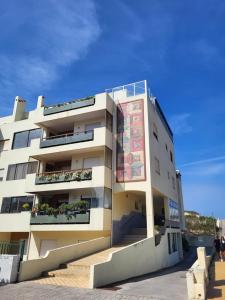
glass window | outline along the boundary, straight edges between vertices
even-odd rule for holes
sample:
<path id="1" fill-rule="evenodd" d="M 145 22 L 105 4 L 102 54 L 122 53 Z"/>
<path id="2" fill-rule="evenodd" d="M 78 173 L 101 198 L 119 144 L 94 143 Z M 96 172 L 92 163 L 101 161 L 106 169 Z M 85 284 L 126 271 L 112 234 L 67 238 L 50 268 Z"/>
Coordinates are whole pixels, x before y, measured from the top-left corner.
<path id="1" fill-rule="evenodd" d="M 9 213 L 10 211 L 11 202 L 11 198 L 6 198 L 6 197 L 2 199 L 1 213 Z"/>
<path id="2" fill-rule="evenodd" d="M 173 164 L 173 154 L 171 150 L 170 152 L 170 159 Z"/>
<path id="3" fill-rule="evenodd" d="M 171 244 L 170 237 L 170 233 L 167 234 L 168 242 L 168 253 L 171 254 Z"/>
<path id="4" fill-rule="evenodd" d="M 36 173 L 38 165 L 38 162 L 27 162 L 29 163 L 24 163 L 12 165 L 9 165 L 8 169 L 7 178 L 6 180 L 17 180 L 24 179 L 26 178 L 26 174 L 29 174 Z"/>
<path id="5" fill-rule="evenodd" d="M 113 118 L 111 114 L 107 111 L 106 112 L 106 127 L 111 133 L 112 131 L 113 127 L 112 129 L 113 123 Z"/>
<path id="6" fill-rule="evenodd" d="M 42 130 L 40 129 L 37 129 L 29 131 L 28 146 L 28 148 L 31 144 L 31 140 L 41 138 L 42 136 Z"/>
<path id="7" fill-rule="evenodd" d="M 27 147 L 28 139 L 29 135 L 29 131 L 22 131 L 24 132 L 19 132 L 14 134 L 13 147 L 11 148 L 15 149 Z"/>
<path id="8" fill-rule="evenodd" d="M 177 250 L 177 237 L 176 233 L 172 233 L 172 248 L 173 252 L 176 252 Z"/>
<path id="9" fill-rule="evenodd" d="M 8 168 L 7 179 L 5 180 L 14 180 L 15 178 L 16 169 L 16 165 L 9 165 Z"/>
<path id="10" fill-rule="evenodd" d="M 155 123 L 153 123 L 153 134 L 157 141 L 158 141 L 158 130 Z"/>
<path id="11" fill-rule="evenodd" d="M 28 163 L 27 174 L 32 174 L 37 172 L 38 164 L 38 162 L 34 161 L 35 162 L 30 162 Z"/>
<path id="12" fill-rule="evenodd" d="M 112 169 L 112 150 L 107 147 L 105 147 L 105 166 L 111 169 Z"/>
<path id="13" fill-rule="evenodd" d="M 156 174 L 157 172 L 160 176 L 160 164 L 159 159 L 155 157 L 155 168 Z"/>
<path id="14" fill-rule="evenodd" d="M 14 136 L 13 144 L 12 149 L 15 149 L 29 147 L 31 143 L 31 140 L 39 138 L 41 138 L 42 132 L 43 131 L 39 128 L 37 129 L 36 129 L 20 132 L 15 133 Z"/>
<path id="15" fill-rule="evenodd" d="M 26 163 L 21 163 L 23 164 L 18 164 L 16 165 L 16 169 L 15 180 L 25 179 L 26 177 L 27 172 L 27 168 L 28 164 Z"/>
<path id="16" fill-rule="evenodd" d="M 112 207 L 112 190 L 108 188 L 105 188 L 104 191 L 104 208 L 109 209 L 113 208 Z"/>
<path id="17" fill-rule="evenodd" d="M 3 198 L 1 209 L 1 213 L 18 213 L 25 210 L 23 207 L 24 204 L 27 203 L 29 204 L 29 210 L 31 210 L 32 209 L 34 197 L 32 196 L 23 196 L 19 197 L 15 197 Z"/>
<path id="18" fill-rule="evenodd" d="M 10 212 L 13 213 L 18 211 L 18 197 L 12 197 L 11 199 L 11 203 Z"/>

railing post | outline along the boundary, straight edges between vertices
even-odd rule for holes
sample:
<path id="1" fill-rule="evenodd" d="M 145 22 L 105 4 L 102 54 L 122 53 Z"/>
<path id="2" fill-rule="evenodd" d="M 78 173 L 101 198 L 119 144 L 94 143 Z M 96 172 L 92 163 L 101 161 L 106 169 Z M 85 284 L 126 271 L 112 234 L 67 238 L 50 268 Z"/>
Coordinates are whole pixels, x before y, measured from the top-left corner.
<path id="1" fill-rule="evenodd" d="M 19 253 L 20 261 L 24 260 L 23 259 L 25 244 L 25 240 L 20 240 L 19 245 Z"/>

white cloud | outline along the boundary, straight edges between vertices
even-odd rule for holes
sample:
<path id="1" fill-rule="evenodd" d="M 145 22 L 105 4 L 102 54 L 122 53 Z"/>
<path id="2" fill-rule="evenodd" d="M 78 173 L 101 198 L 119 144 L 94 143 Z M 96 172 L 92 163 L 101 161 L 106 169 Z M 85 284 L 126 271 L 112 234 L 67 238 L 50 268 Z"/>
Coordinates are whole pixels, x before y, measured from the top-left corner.
<path id="1" fill-rule="evenodd" d="M 41 93 L 42 89 L 50 88 L 53 83 L 61 76 L 62 67 L 69 66 L 86 55 L 91 45 L 99 36 L 101 32 L 97 19 L 94 2 L 90 0 L 63 1 L 50 0 L 37 2 L 32 1 L 26 2 L 26 6 L 20 5 L 18 15 L 9 7 L 3 13 L 3 17 L 0 23 L 1 27 L 7 26 L 7 39 L 3 34 L 0 38 L 1 45 L 6 40 L 6 46 L 0 48 L 0 99 L 4 97 L 7 90 L 16 95 L 20 92 L 33 93 L 37 92 Z M 18 26 L 15 25 L 19 16 Z"/>
<path id="2" fill-rule="evenodd" d="M 181 114 L 175 115 L 170 118 L 169 123 L 171 126 L 174 133 L 178 135 L 191 132 L 193 129 L 191 125 L 189 124 L 190 114 L 186 113 Z"/>
<path id="3" fill-rule="evenodd" d="M 189 163 L 184 164 L 180 167 L 186 167 L 196 165 L 208 163 L 218 161 L 225 160 L 225 156 L 218 156 L 216 157 L 212 157 L 207 159 L 194 161 Z"/>

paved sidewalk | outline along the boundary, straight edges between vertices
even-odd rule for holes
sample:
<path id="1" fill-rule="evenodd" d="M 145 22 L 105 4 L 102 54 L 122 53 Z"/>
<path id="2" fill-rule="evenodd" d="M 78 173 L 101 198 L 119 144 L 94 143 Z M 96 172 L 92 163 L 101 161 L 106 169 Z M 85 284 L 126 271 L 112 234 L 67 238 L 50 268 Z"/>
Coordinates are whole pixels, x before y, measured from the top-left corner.
<path id="1" fill-rule="evenodd" d="M 209 300 L 211 299 L 216 300 L 224 300 L 225 298 L 225 262 L 215 262 L 213 266 L 210 271 L 211 278 L 210 283 L 208 287 L 208 291 L 207 298 Z"/>
<path id="2" fill-rule="evenodd" d="M 94 290 L 48 285 L 42 285 L 32 282 L 23 282 L 21 283 L 8 285 L 0 287 L 0 300 L 55 300 L 59 299 L 88 300 L 187 300 L 186 279 L 185 275 L 187 270 L 193 263 L 196 258 L 196 253 L 194 250 L 184 261 L 173 267 L 153 273 L 138 277 L 103 288 Z"/>

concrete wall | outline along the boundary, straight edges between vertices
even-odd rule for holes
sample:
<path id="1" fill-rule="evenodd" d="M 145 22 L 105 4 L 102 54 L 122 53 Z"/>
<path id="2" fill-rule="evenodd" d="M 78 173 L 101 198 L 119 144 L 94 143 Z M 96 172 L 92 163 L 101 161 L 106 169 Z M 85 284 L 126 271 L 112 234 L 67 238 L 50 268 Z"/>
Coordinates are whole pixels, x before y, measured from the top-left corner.
<path id="1" fill-rule="evenodd" d="M 105 237 L 107 238 L 102 237 L 102 238 L 95 239 L 93 240 L 59 248 L 49 251 L 45 257 L 37 259 L 25 261 L 21 263 L 19 275 L 19 281 L 29 280 L 41 276 L 42 272 L 51 270 L 57 268 L 60 264 L 65 263 L 69 261 L 78 259 L 79 258 L 93 253 L 107 248 L 110 246 L 110 237 Z"/>
<path id="2" fill-rule="evenodd" d="M 187 283 L 188 299 L 193 300 L 197 299 L 201 300 L 205 300 L 206 298 L 206 288 L 209 282 L 209 279 L 208 270 L 212 257 L 212 255 L 206 256 L 206 254 L 205 247 L 198 247 L 197 250 L 197 254 L 198 258 L 188 271 L 186 274 Z"/>
<path id="3" fill-rule="evenodd" d="M 70 231 L 60 231 L 62 232 L 54 231 L 47 231 L 50 230 L 46 228 L 46 230 L 41 232 L 31 232 L 30 245 L 28 256 L 29 259 L 36 259 L 40 257 L 40 253 L 41 245 L 42 241 L 49 240 L 53 240 L 55 243 L 57 248 L 58 248 L 74 244 L 78 244 L 78 243 L 104 237 L 109 237 L 111 232 L 107 231 Z"/>
<path id="4" fill-rule="evenodd" d="M 6 283 L 12 283 L 16 281 L 17 279 L 18 268 L 19 262 L 19 256 L 17 255 L 0 255 L 0 284 L 1 282 Z"/>
<path id="5" fill-rule="evenodd" d="M 0 214 L 0 231 L 5 232 L 29 232 L 30 230 L 30 212 L 20 212 L 22 213 L 4 214 Z M 16 227 L 15 225 L 16 223 Z"/>
<path id="6" fill-rule="evenodd" d="M 115 282 L 127 279 L 133 277 L 145 274 L 151 272 L 173 265 L 179 261 L 179 253 L 178 251 L 168 256 L 167 232 L 175 232 L 172 230 L 167 230 L 165 235 L 163 236 L 159 245 L 155 247 L 155 242 L 154 238 L 148 238 L 141 241 L 128 246 L 122 249 L 112 253 L 108 261 L 103 263 L 98 264 L 91 266 L 91 272 L 90 287 L 92 288 L 106 285 Z"/>

